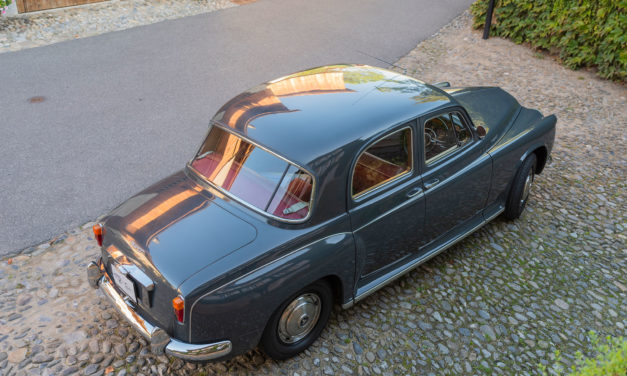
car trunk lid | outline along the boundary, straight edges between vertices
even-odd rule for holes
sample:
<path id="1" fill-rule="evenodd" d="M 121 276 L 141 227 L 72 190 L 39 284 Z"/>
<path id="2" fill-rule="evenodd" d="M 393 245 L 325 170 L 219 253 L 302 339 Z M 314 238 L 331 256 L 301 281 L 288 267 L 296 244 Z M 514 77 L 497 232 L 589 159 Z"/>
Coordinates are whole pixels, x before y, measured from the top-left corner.
<path id="1" fill-rule="evenodd" d="M 187 278 L 212 263 L 253 241 L 256 237 L 256 227 L 228 211 L 219 203 L 220 199 L 213 195 L 181 171 L 163 180 L 134 196 L 112 211 L 105 220 L 105 248 L 109 245 L 113 245 L 129 258 L 150 278 L 156 283 L 165 283 L 175 289 Z"/>

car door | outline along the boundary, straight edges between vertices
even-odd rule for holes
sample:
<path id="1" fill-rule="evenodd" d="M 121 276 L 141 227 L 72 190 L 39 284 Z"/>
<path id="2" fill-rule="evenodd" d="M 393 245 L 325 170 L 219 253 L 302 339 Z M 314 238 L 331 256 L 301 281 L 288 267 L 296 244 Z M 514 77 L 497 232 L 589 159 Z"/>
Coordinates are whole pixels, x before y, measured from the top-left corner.
<path id="1" fill-rule="evenodd" d="M 492 161 L 483 144 L 472 127 L 468 117 L 461 108 L 456 107 L 440 111 L 421 118 L 421 127 L 424 138 L 422 146 L 423 152 L 422 174 L 426 206 L 425 242 L 439 245 L 438 239 L 442 239 L 471 222 L 482 220 L 482 213 L 486 203 L 490 187 L 492 168 Z"/>
<path id="2" fill-rule="evenodd" d="M 356 156 L 352 166 L 349 185 L 349 210 L 357 251 L 357 271 L 358 285 L 366 283 L 364 279 L 371 280 L 384 272 L 386 267 L 416 253 L 422 244 L 425 207 L 421 178 L 416 168 L 420 161 L 416 161 L 416 120 L 402 125 L 371 142 Z"/>

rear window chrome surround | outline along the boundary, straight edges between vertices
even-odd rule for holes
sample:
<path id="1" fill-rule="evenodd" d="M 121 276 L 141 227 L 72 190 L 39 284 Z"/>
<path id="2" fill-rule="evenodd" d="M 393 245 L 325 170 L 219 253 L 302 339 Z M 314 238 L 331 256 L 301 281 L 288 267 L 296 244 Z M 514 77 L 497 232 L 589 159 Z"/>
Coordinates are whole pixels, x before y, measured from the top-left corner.
<path id="1" fill-rule="evenodd" d="M 351 166 L 349 190 L 349 194 L 353 202 L 359 202 L 365 197 L 386 187 L 395 182 L 413 174 L 415 167 L 415 149 L 414 132 L 411 125 L 408 125 L 387 133 L 367 144 L 359 153 Z M 409 129 L 410 133 L 410 150 L 408 154 L 410 161 L 410 169 L 388 180 L 382 182 L 370 188 L 355 195 L 352 194 L 353 190 L 353 183 L 355 168 L 363 154 L 372 146 L 386 138 L 396 133 L 404 131 L 404 130 Z M 403 124 L 410 124 L 413 120 L 415 123 L 415 119 L 408 121 Z"/>
<path id="2" fill-rule="evenodd" d="M 311 197 L 309 203 L 309 209 L 307 215 L 300 219 L 292 219 L 282 218 L 267 212 L 251 204 L 213 183 L 191 165 L 196 156 L 203 146 L 204 141 L 199 147 L 190 161 L 186 165 L 189 171 L 202 181 L 225 196 L 264 216 L 280 222 L 293 224 L 304 223 L 310 219 L 314 210 L 314 203 L 317 181 L 315 176 L 312 172 L 298 164 L 282 156 L 268 148 L 260 144 L 241 134 L 234 131 L 230 128 L 214 120 L 212 120 L 204 138 L 206 139 L 213 126 L 215 126 L 228 133 L 240 138 L 245 141 L 277 157 L 285 162 L 298 168 L 310 176 L 312 180 L 312 184 Z"/>

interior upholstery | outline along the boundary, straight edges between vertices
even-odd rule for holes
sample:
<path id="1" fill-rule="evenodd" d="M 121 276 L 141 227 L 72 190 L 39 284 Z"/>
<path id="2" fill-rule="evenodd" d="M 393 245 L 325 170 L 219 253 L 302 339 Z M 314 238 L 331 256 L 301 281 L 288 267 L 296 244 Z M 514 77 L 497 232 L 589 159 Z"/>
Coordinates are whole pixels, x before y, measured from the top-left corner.
<path id="1" fill-rule="evenodd" d="M 311 177 L 308 175 L 296 175 L 289 184 L 287 189 L 278 202 L 276 196 L 269 208 L 275 207 L 272 214 L 282 218 L 291 219 L 301 219 L 307 216 L 309 209 L 309 203 L 311 199 L 312 187 Z M 301 208 L 291 213 L 286 213 L 286 210 L 301 202 L 307 204 Z M 278 197 L 281 192 L 277 192 Z"/>
<path id="2" fill-rule="evenodd" d="M 222 161 L 222 154 L 215 153 L 211 153 L 199 159 L 192 160 L 192 167 L 198 171 L 198 172 L 204 176 L 209 176 L 214 171 L 218 164 L 221 159 Z"/>
<path id="3" fill-rule="evenodd" d="M 267 211 L 275 216 L 288 219 L 300 219 L 305 218 L 308 214 L 312 191 L 312 178 L 306 174 L 295 174 L 285 190 L 286 191 L 278 190 Z M 265 209 L 269 198 L 272 194 L 272 188 L 268 192 L 267 187 L 261 186 L 261 182 L 251 180 L 250 177 L 243 174 L 238 175 L 239 171 L 237 163 L 233 163 L 228 170 L 227 177 L 224 183 L 230 183 L 237 177 L 237 184 L 231 188 L 229 184 L 224 184 L 224 188 L 230 191 L 235 188 L 237 192 L 232 192 L 243 199 L 261 209 Z M 192 166 L 203 175 L 210 176 L 217 167 L 222 158 L 221 154 L 213 153 L 201 158 L 193 161 Z M 308 204 L 306 205 L 293 206 L 300 203 Z"/>
<path id="4" fill-rule="evenodd" d="M 402 167 L 375 156 L 367 152 L 364 152 L 356 164 L 353 179 L 353 184 L 352 193 L 355 195 L 374 187 L 402 173 L 406 170 Z"/>

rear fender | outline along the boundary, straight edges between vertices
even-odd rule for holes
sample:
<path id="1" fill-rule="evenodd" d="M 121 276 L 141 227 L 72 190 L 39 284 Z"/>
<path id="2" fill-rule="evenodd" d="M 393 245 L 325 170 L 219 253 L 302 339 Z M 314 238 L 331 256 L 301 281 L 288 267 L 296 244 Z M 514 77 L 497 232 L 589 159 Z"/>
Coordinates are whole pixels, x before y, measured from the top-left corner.
<path id="1" fill-rule="evenodd" d="M 199 343 L 217 339 L 230 339 L 233 344 L 233 354 L 241 353 L 257 345 L 271 315 L 283 301 L 304 287 L 318 280 L 329 277 L 340 279 L 342 296 L 339 300 L 346 301 L 353 296 L 354 285 L 355 263 L 355 251 L 352 233 L 345 232 L 331 235 L 289 253 L 203 295 L 192 304 L 190 315 L 190 342 Z"/>

